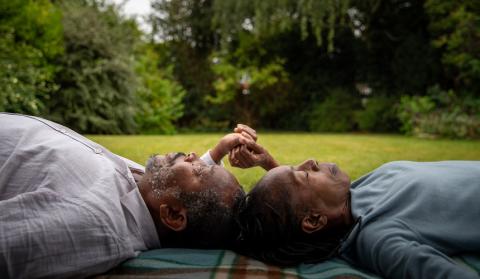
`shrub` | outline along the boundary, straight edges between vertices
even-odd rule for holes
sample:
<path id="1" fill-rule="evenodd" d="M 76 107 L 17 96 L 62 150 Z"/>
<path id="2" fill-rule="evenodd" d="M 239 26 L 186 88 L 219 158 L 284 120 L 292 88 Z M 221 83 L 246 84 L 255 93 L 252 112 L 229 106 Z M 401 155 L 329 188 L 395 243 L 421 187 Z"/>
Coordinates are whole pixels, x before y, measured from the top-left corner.
<path id="1" fill-rule="evenodd" d="M 60 10 L 47 0 L 32 1 L 18 0 L 0 0 L 0 111 L 5 111 L 37 115 L 44 113 L 46 103 L 54 92 L 58 89 L 58 85 L 54 82 L 54 75 L 57 69 L 55 61 L 63 51 L 62 42 L 61 15 Z"/>
<path id="2" fill-rule="evenodd" d="M 365 100 L 363 109 L 356 112 L 355 117 L 356 122 L 360 130 L 366 131 L 381 132 L 387 132 L 398 131 L 399 122 L 396 113 L 396 98 L 385 96 L 381 96 L 377 97 L 372 97 Z"/>
<path id="3" fill-rule="evenodd" d="M 355 128 L 354 113 L 355 109 L 359 106 L 359 100 L 353 96 L 349 91 L 343 88 L 338 88 L 331 91 L 328 97 L 322 102 L 314 105 L 309 118 L 309 127 L 311 131 L 341 132 L 350 131 Z"/>
<path id="4" fill-rule="evenodd" d="M 480 98 L 464 93 L 462 97 L 451 90 L 447 91 L 442 91 L 437 85 L 428 90 L 427 96 L 403 96 L 399 108 L 398 116 L 402 124 L 402 128 L 404 132 L 418 136 L 425 137 L 471 138 L 476 138 L 480 137 Z"/>

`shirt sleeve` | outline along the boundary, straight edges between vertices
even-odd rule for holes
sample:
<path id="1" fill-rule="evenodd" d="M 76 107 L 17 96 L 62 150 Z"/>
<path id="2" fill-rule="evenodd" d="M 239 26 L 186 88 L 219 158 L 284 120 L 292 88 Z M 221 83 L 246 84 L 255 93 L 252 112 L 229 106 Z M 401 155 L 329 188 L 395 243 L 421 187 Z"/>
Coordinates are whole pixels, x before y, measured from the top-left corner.
<path id="1" fill-rule="evenodd" d="M 212 158 L 210 154 L 210 150 L 209 150 L 203 154 L 200 158 L 203 161 L 208 165 L 219 165 L 223 167 L 225 166 L 222 160 L 217 164 Z"/>
<path id="2" fill-rule="evenodd" d="M 406 228 L 405 225 L 394 222 L 383 223 L 383 228 L 375 228 L 371 226 L 359 235 L 357 241 L 357 257 L 361 265 L 370 269 L 385 278 L 453 278 L 472 278 L 479 279 L 478 275 L 464 267 L 457 264 L 447 256 L 434 248 L 418 241 L 419 239 L 414 232 Z"/>
<path id="3" fill-rule="evenodd" d="M 61 197 L 52 191 L 43 189 L 22 194 L 8 200 L 0 201 L 0 273 L 8 278 L 51 277 L 85 277 L 104 272 L 127 258 L 119 258 L 119 251 L 123 248 L 119 245 L 120 237 L 108 226 L 108 222 L 93 212 L 79 200 Z"/>

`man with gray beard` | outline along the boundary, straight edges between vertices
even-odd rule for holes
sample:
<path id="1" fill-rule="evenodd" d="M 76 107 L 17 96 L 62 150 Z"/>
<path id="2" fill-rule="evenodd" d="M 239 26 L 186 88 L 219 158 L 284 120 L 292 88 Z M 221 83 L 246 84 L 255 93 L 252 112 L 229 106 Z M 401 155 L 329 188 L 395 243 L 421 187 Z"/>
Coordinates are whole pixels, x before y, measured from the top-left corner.
<path id="1" fill-rule="evenodd" d="M 256 139 L 255 131 L 244 125 L 238 125 L 234 132 L 222 138 L 217 145 L 200 158 L 195 154 L 172 153 L 153 156 L 148 160 L 146 171 L 141 165 L 112 153 L 102 146 L 59 124 L 37 117 L 0 112 L 0 274 L 9 278 L 66 277 L 85 277 L 104 272 L 145 250 L 165 247 L 228 248 L 236 231 L 232 218 L 237 201 L 245 195 L 234 176 L 221 166 L 221 158 L 247 139 Z"/>

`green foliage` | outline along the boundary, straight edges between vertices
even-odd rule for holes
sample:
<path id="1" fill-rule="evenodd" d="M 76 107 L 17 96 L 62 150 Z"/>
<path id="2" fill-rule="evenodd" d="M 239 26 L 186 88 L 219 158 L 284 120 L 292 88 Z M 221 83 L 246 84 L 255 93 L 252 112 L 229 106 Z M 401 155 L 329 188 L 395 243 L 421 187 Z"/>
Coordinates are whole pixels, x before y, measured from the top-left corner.
<path id="1" fill-rule="evenodd" d="M 359 129 L 363 131 L 384 132 L 393 132 L 397 131 L 399 125 L 396 112 L 396 98 L 385 96 L 380 96 L 376 97 L 372 97 L 364 100 L 363 105 L 363 109 L 355 112 L 355 119 Z"/>
<path id="2" fill-rule="evenodd" d="M 44 111 L 45 103 L 50 99 L 50 94 L 56 90 L 57 86 L 52 79 L 57 66 L 50 64 L 62 51 L 62 30 L 60 22 L 60 11 L 48 1 L 0 0 L 0 110 L 38 115 Z"/>
<path id="3" fill-rule="evenodd" d="M 354 130 L 354 112 L 360 104 L 355 97 L 347 90 L 343 88 L 337 88 L 332 90 L 326 99 L 322 102 L 314 105 L 309 118 L 309 127 L 311 131 L 322 132 L 326 131 L 331 132 L 344 132 Z"/>
<path id="4" fill-rule="evenodd" d="M 349 0 L 328 0 L 324 1 L 310 0 L 304 0 L 300 1 L 292 0 L 280 0 L 266 1 L 246 0 L 242 1 L 230 0 L 216 0 L 213 5 L 214 9 L 214 21 L 219 28 L 224 40 L 227 40 L 243 30 L 251 30 L 259 36 L 268 36 L 288 31 L 294 27 L 299 27 L 304 39 L 311 33 L 316 38 L 319 45 L 322 45 L 325 30 L 329 51 L 333 51 L 333 42 L 337 22 L 342 21 L 346 14 L 349 4 Z"/>
<path id="5" fill-rule="evenodd" d="M 446 78 L 452 83 L 454 90 L 467 90 L 475 92 L 478 97 L 480 90 L 480 2 L 467 0 L 426 0 L 425 7 L 431 19 L 429 26 L 433 36 L 432 44 L 437 48 L 442 49 L 442 62 L 445 66 Z"/>
<path id="6" fill-rule="evenodd" d="M 56 75 L 56 80 L 61 86 L 49 103 L 49 118 L 64 124 L 80 132 L 95 133 L 131 133 L 135 131 L 134 115 L 135 115 L 134 98 L 137 82 L 134 70 L 134 58 L 132 53 L 136 43 L 139 39 L 139 33 L 134 22 L 120 17 L 115 7 L 94 2 L 74 1 L 63 1 L 62 7 L 63 18 L 65 53 L 60 60 L 61 71 Z"/>
<path id="7" fill-rule="evenodd" d="M 257 128 L 290 130 L 395 132 L 400 129 L 411 134 L 453 137 L 478 137 L 480 75 L 480 2 L 463 0 L 324 0 L 267 0 L 263 1 L 205 0 L 152 0 L 153 12 L 148 19 L 154 31 L 146 37 L 139 31 L 135 22 L 122 16 L 116 6 L 105 0 L 0 0 L 0 110 L 40 115 L 67 125 L 80 132 L 97 133 L 173 133 L 177 130 L 215 130 L 226 129 L 241 121 Z M 361 83 L 372 89 L 372 95 L 361 102 L 360 95 L 353 91 Z M 240 80 L 246 73 L 250 77 L 247 95 L 242 94 Z M 400 96 L 414 92 L 415 96 Z"/>
<path id="8" fill-rule="evenodd" d="M 213 64 L 212 68 L 217 77 L 214 83 L 214 87 L 216 90 L 216 96 L 207 96 L 207 100 L 214 104 L 222 104 L 234 100 L 235 96 L 239 94 L 241 90 L 239 82 L 243 74 L 247 74 L 250 76 L 249 87 L 249 91 L 259 92 L 272 86 L 279 82 L 286 80 L 287 76 L 283 68 L 283 62 L 279 60 L 274 61 L 262 67 L 252 66 L 242 67 L 238 67 L 230 63 L 225 59 L 219 59 L 217 55 L 216 59 L 222 60 L 220 62 Z"/>
<path id="9" fill-rule="evenodd" d="M 205 99 L 206 95 L 213 91 L 213 74 L 210 68 L 209 56 L 214 48 L 216 39 L 215 30 L 211 25 L 212 11 L 212 0 L 173 0 L 169 1 L 153 0 L 152 5 L 153 11 L 149 18 L 152 26 L 152 37 L 160 39 L 165 50 L 163 51 L 165 66 L 172 65 L 174 77 L 186 91 L 183 102 L 188 105 L 188 109 L 184 111 L 183 116 L 176 122 L 182 127 L 191 129 L 200 130 L 212 128 L 218 128 L 214 119 L 219 114 L 219 110 L 207 103 Z"/>
<path id="10" fill-rule="evenodd" d="M 402 124 L 402 131 L 408 134 L 412 134 L 415 128 L 418 121 L 422 114 L 426 114 L 430 112 L 434 109 L 435 105 L 429 96 L 402 96 L 399 109 L 398 116 Z"/>
<path id="11" fill-rule="evenodd" d="M 283 67 L 283 61 L 279 59 L 274 59 L 270 62 L 263 65 L 255 64 L 256 60 L 240 62 L 235 55 L 223 56 L 219 53 L 214 53 L 214 58 L 217 62 L 212 64 L 212 70 L 216 77 L 214 82 L 215 94 L 206 96 L 206 100 L 213 105 L 218 105 L 223 107 L 227 113 L 229 126 L 237 122 L 244 123 L 257 127 L 261 127 L 267 123 L 278 110 L 281 110 L 282 102 L 286 95 L 286 86 L 281 86 L 288 84 L 288 76 Z M 246 82 L 249 88 L 242 88 L 240 82 L 242 77 L 250 77 Z M 230 61 L 235 59 L 237 63 Z"/>
<path id="12" fill-rule="evenodd" d="M 352 2 L 351 13 L 351 21 L 352 27 L 361 40 L 354 41 L 356 51 L 355 58 L 357 62 L 356 67 L 356 80 L 370 85 L 375 91 L 379 91 L 390 96 L 399 96 L 407 92 L 424 92 L 427 87 L 435 83 L 439 76 L 439 67 L 438 54 L 431 45 L 428 28 L 428 18 L 423 7 L 423 1 L 409 0 L 400 1 L 390 0 L 357 0 Z"/>
<path id="13" fill-rule="evenodd" d="M 476 97 L 472 95 L 460 97 L 451 90 L 447 91 L 443 91 L 437 86 L 430 88 L 427 96 L 406 96 L 402 97 L 398 116 L 403 125 L 402 128 L 407 133 L 419 136 L 434 137 L 465 138 L 476 138 L 480 137 L 480 98 Z"/>
<path id="14" fill-rule="evenodd" d="M 140 79 L 140 85 L 137 91 L 138 104 L 137 113 L 135 119 L 139 129 L 143 133 L 152 133 L 171 134 L 176 132 L 173 122 L 182 116 L 184 107 L 182 99 L 185 94 L 185 90 L 173 79 L 171 69 L 160 70 L 157 64 L 160 59 L 160 57 L 152 46 L 148 44 L 139 49 L 139 57 L 137 60 L 136 72 Z"/>

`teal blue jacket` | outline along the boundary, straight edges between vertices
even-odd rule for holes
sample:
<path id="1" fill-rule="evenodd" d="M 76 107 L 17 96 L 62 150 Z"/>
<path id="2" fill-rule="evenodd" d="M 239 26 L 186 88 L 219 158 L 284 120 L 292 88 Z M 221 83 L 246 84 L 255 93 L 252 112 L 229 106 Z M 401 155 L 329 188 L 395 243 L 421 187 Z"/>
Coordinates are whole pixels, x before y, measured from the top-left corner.
<path id="1" fill-rule="evenodd" d="M 352 263 L 368 269 L 386 278 L 480 278 L 477 273 L 455 263 L 449 256 L 461 253 L 480 253 L 480 161 L 452 161 L 421 163 L 415 162 L 399 161 L 386 164 L 353 182 L 351 188 L 351 208 L 353 216 L 358 221 L 353 230 L 343 243 L 340 251 L 343 258 Z"/>

